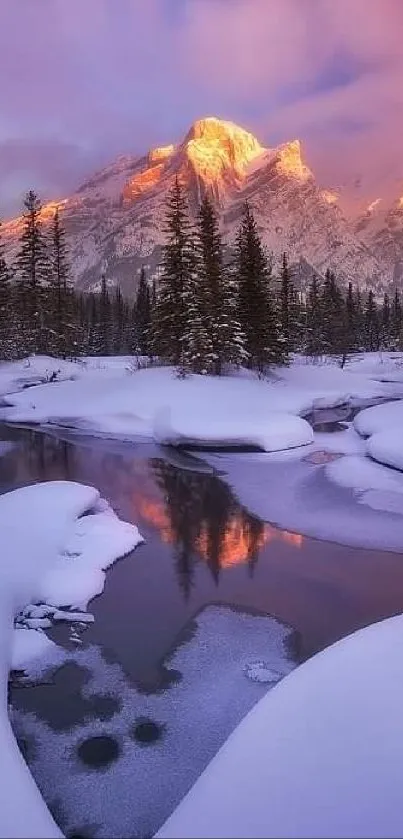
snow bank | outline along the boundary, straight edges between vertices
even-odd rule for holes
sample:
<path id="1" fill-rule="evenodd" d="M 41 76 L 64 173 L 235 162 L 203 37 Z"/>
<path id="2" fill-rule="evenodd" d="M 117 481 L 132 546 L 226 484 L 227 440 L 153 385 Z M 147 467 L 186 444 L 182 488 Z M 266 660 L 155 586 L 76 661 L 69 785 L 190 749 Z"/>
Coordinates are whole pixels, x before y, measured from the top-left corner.
<path id="1" fill-rule="evenodd" d="M 354 426 L 359 433 L 365 437 L 384 430 L 397 427 L 403 430 L 403 400 L 393 402 L 389 402 L 371 407 L 361 411 L 357 415 L 354 420 Z"/>
<path id="2" fill-rule="evenodd" d="M 53 381 L 60 381 L 75 377 L 79 375 L 81 369 L 79 363 L 54 358 L 47 356 L 33 356 L 18 361 L 6 362 L 0 362 L 0 397 L 5 394 L 19 391 L 25 388 L 29 388 L 36 385 Z"/>
<path id="3" fill-rule="evenodd" d="M 386 431 L 382 431 L 372 435 L 367 444 L 367 450 L 370 456 L 381 463 L 403 471 L 403 425 L 399 428 L 392 428 Z"/>
<path id="4" fill-rule="evenodd" d="M 173 413 L 171 409 L 165 408 L 157 414 L 154 426 L 154 439 L 161 444 L 214 447 L 239 447 L 250 445 L 267 452 L 287 449 L 307 445 L 313 441 L 313 432 L 311 427 L 304 419 L 287 414 L 276 413 L 244 418 L 238 414 L 232 417 L 217 417 L 213 412 L 203 417 L 192 412 Z"/>
<path id="5" fill-rule="evenodd" d="M 401 724 L 401 695 L 403 687 L 403 660 L 401 653 L 403 618 L 399 616 L 371 626 L 335 644 L 294 671 L 257 704 L 230 737 L 174 813 L 158 833 L 158 837 L 303 837 L 401 837 L 403 833 L 403 812 L 401 804 L 401 779 L 403 771 L 403 728 Z"/>
<path id="6" fill-rule="evenodd" d="M 363 405 L 372 400 L 403 393 L 403 384 L 380 384 L 366 375 L 352 374 L 333 365 L 318 365 L 296 362 L 288 368 L 274 368 L 267 380 L 260 380 L 246 371 L 228 377 L 205 377 L 193 375 L 183 380 L 178 378 L 171 367 L 151 368 L 134 371 L 127 360 L 110 359 L 108 364 L 102 359 L 97 367 L 88 359 L 75 366 L 79 368 L 72 381 L 57 381 L 6 396 L 5 400 L 9 407 L 0 409 L 0 416 L 9 422 L 50 423 L 79 430 L 86 433 L 131 440 L 136 436 L 152 436 L 162 409 L 170 410 L 180 433 L 197 432 L 198 437 L 219 430 L 220 439 L 239 437 L 243 439 L 251 432 L 259 437 L 265 434 L 263 419 L 275 413 L 289 414 L 295 417 L 306 415 L 315 407 L 332 407 L 343 404 Z M 192 415 L 194 428 L 187 427 Z"/>
<path id="7" fill-rule="evenodd" d="M 31 661 L 54 655 L 58 650 L 39 630 L 22 628 L 12 629 L 13 619 L 29 602 L 55 601 L 54 605 L 85 605 L 88 599 L 103 589 L 103 570 L 117 558 L 135 547 L 141 540 L 137 528 L 119 521 L 94 488 L 68 482 L 51 482 L 25 487 L 0 496 L 0 531 L 2 539 L 2 561 L 0 569 L 0 763 L 0 833 L 5 836 L 61 836 L 39 794 L 20 754 L 12 734 L 7 716 L 7 676 L 11 666 L 26 669 Z"/>

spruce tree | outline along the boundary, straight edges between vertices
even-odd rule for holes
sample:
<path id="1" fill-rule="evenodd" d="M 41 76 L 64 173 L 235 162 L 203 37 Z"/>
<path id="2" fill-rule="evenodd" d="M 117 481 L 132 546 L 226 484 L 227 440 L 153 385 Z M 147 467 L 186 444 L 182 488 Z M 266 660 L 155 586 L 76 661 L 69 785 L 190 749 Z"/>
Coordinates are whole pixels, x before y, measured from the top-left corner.
<path id="1" fill-rule="evenodd" d="M 357 317 L 355 297 L 354 296 L 352 283 L 349 281 L 345 307 L 346 327 L 347 341 L 350 349 L 353 350 L 358 349 L 357 337 Z"/>
<path id="2" fill-rule="evenodd" d="M 111 304 L 111 331 L 110 350 L 113 354 L 118 355 L 123 354 L 126 349 L 125 322 L 126 322 L 125 309 L 125 303 L 119 285 L 116 285 L 115 292 Z"/>
<path id="3" fill-rule="evenodd" d="M 244 341 L 237 315 L 237 295 L 236 286 L 229 272 L 225 270 L 223 258 L 223 246 L 217 214 L 210 199 L 206 193 L 201 204 L 198 222 L 196 242 L 197 274 L 197 290 L 199 298 L 199 318 L 203 318 L 202 332 L 207 331 L 207 335 L 203 334 L 203 342 L 206 351 L 205 364 L 206 372 L 221 374 L 224 364 L 239 366 L 245 358 Z"/>
<path id="4" fill-rule="evenodd" d="M 190 227 L 186 198 L 179 180 L 177 176 L 168 197 L 165 226 L 167 240 L 163 248 L 157 305 L 154 323 L 154 341 L 159 353 L 174 365 L 180 367 L 184 361 L 184 337 L 187 324 L 187 316 L 185 308 L 185 299 L 188 287 L 192 284 L 195 270 L 194 243 Z"/>
<path id="5" fill-rule="evenodd" d="M 323 327 L 324 341 L 326 352 L 332 355 L 340 355 L 342 367 L 346 360 L 348 352 L 352 349 L 347 324 L 347 316 L 345 302 L 342 294 L 337 284 L 334 274 L 328 269 L 326 272 L 322 294 Z"/>
<path id="6" fill-rule="evenodd" d="M 354 294 L 355 322 L 355 348 L 359 351 L 363 350 L 364 332 L 364 316 L 361 292 L 359 288 L 357 288 Z"/>
<path id="7" fill-rule="evenodd" d="M 48 302 L 46 323 L 48 327 L 47 331 L 48 335 L 47 342 L 49 351 L 64 358 L 74 352 L 74 329 L 72 321 L 73 315 L 73 292 L 69 286 L 69 273 L 65 230 L 61 221 L 58 208 L 57 207 L 53 219 L 51 233 L 52 250 L 50 286 L 44 294 Z"/>
<path id="8" fill-rule="evenodd" d="M 0 358 L 3 360 L 10 360 L 17 356 L 17 333 L 14 312 L 14 308 L 13 290 L 11 284 L 11 272 L 6 262 L 4 252 L 4 245 L 1 238 L 1 223 L 0 226 Z"/>
<path id="9" fill-rule="evenodd" d="M 100 344 L 99 349 L 101 356 L 106 356 L 110 354 L 112 340 L 111 327 L 111 306 L 105 273 L 104 275 L 103 273 L 101 281 L 101 290 L 99 304 L 99 338 Z"/>
<path id="10" fill-rule="evenodd" d="M 102 340 L 100 324 L 100 307 L 99 303 L 100 299 L 100 295 L 92 293 L 87 296 L 87 347 L 88 347 L 87 351 L 89 355 L 97 356 L 102 354 Z"/>
<path id="11" fill-rule="evenodd" d="M 389 347 L 391 342 L 391 310 L 390 305 L 389 296 L 387 292 L 385 292 L 382 307 L 380 321 L 381 321 L 380 336 L 380 340 L 381 346 L 384 350 Z"/>
<path id="12" fill-rule="evenodd" d="M 402 308 L 400 296 L 398 289 L 396 287 L 391 309 L 391 337 L 395 348 L 397 348 L 400 344 L 402 332 L 403 324 Z"/>
<path id="13" fill-rule="evenodd" d="M 368 293 L 364 316 L 364 339 L 365 349 L 368 351 L 375 351 L 379 349 L 380 339 L 379 319 L 373 291 L 371 289 Z"/>
<path id="14" fill-rule="evenodd" d="M 49 282 L 49 261 L 45 238 L 43 234 L 40 215 L 42 207 L 39 198 L 33 191 L 28 191 L 24 202 L 23 227 L 20 243 L 20 248 L 17 258 L 19 315 L 20 327 L 23 331 L 25 347 L 27 352 L 42 352 L 46 350 L 46 343 L 44 326 L 43 293 Z"/>
<path id="15" fill-rule="evenodd" d="M 311 282 L 308 290 L 306 306 L 306 353 L 311 357 L 316 358 L 324 353 L 325 348 L 323 330 L 323 314 L 320 283 L 316 274 L 313 274 Z"/>
<path id="16" fill-rule="evenodd" d="M 135 328 L 136 336 L 136 351 L 142 355 L 148 355 L 150 351 L 151 327 L 151 298 L 149 286 L 147 281 L 144 267 L 142 267 L 140 277 L 136 298 L 134 309 Z"/>
<path id="17" fill-rule="evenodd" d="M 258 232 L 253 213 L 246 203 L 237 240 L 235 264 L 239 293 L 239 311 L 242 330 L 245 336 L 245 346 L 249 366 L 256 369 L 261 375 L 270 363 L 284 363 L 286 359 L 286 349 L 280 333 L 279 325 L 275 309 L 270 300 L 269 283 L 270 278 L 268 264 Z"/>

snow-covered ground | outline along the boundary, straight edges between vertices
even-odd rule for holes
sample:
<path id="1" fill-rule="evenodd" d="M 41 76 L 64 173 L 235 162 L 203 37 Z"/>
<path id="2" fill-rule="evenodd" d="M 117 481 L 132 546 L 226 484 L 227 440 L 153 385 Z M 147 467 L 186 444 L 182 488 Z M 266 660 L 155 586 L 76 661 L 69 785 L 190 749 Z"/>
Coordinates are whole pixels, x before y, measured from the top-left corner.
<path id="1" fill-rule="evenodd" d="M 73 363 L 40 358 L 0 365 L 1 420 L 67 428 L 76 432 L 128 440 L 142 437 L 173 445 L 259 446 L 264 452 L 202 455 L 232 487 L 243 504 L 262 519 L 292 531 L 355 546 L 403 551 L 403 456 L 402 452 L 403 360 L 401 354 L 368 354 L 350 361 L 344 370 L 331 363 L 315 364 L 296 357 L 289 368 L 274 369 L 267 380 L 259 380 L 245 371 L 222 378 L 191 376 L 182 381 L 168 367 L 137 369 L 135 358 L 85 359 Z M 243 738 L 241 726 L 211 768 L 215 781 L 207 781 L 208 806 L 193 805 L 193 792 L 161 835 L 230 835 L 235 827 L 235 835 L 318 835 L 334 813 L 330 835 L 359 835 L 365 813 L 361 782 L 370 790 L 372 835 L 397 835 L 402 826 L 395 818 L 394 774 L 388 790 L 388 807 L 383 823 L 373 787 L 386 788 L 377 766 L 396 769 L 389 728 L 374 717 L 381 683 L 398 683 L 402 676 L 393 670 L 395 656 L 386 654 L 383 645 L 396 646 L 396 622 L 392 632 L 374 627 L 372 657 L 365 642 L 350 640 L 351 647 L 336 646 L 324 657 L 302 667 L 300 680 L 275 689 L 272 707 L 268 699 L 242 723 L 249 734 Z M 106 567 L 141 541 L 137 528 L 119 521 L 94 488 L 59 481 L 25 488 L 0 497 L 0 523 L 5 561 L 0 572 L 0 688 L 4 694 L 0 709 L 0 770 L 8 781 L 0 787 L 0 831 L 11 836 L 60 836 L 28 772 L 12 735 L 6 712 L 7 675 L 10 666 L 38 673 L 48 663 L 58 664 L 62 654 L 42 630 L 57 620 L 90 620 L 85 607 L 103 589 Z M 310 413 L 347 405 L 365 409 L 336 433 L 313 432 L 304 417 Z M 249 683 L 262 690 L 272 672 L 285 673 L 277 661 L 274 669 L 263 653 L 255 660 L 244 661 Z M 397 698 L 385 701 L 378 716 L 396 719 Z M 235 793 L 234 823 L 218 792 L 228 800 L 232 782 Z M 359 703 L 365 709 L 366 739 L 360 726 L 354 738 Z M 108 791 L 100 786 L 97 807 L 102 821 Z M 263 743 L 253 752 L 244 743 L 255 738 L 254 719 Z M 76 802 L 75 776 L 66 783 L 66 795 Z M 360 789 L 356 808 L 344 778 Z M 172 768 L 163 759 L 159 776 L 171 780 Z M 374 725 L 377 762 L 369 760 Z M 317 762 L 310 757 L 309 736 L 316 743 Z M 319 812 L 315 817 L 314 780 L 318 783 Z M 225 760 L 238 736 L 225 778 Z M 400 400 L 368 408 L 371 403 L 387 399 Z M 348 744 L 348 761 L 336 744 Z M 294 795 L 300 820 L 293 823 Z M 195 703 L 203 711 L 198 683 Z M 345 807 L 338 808 L 337 795 L 345 796 Z M 119 764 L 118 774 L 127 775 L 127 766 Z M 381 751 L 381 732 L 389 752 Z M 272 804 L 262 811 L 261 797 Z M 214 765 L 219 766 L 219 784 L 214 775 Z M 203 791 L 210 769 L 200 782 Z M 123 822 L 130 815 L 121 811 Z"/>
<path id="2" fill-rule="evenodd" d="M 21 756 L 11 731 L 7 715 L 7 682 L 9 668 L 35 670 L 60 659 L 60 650 L 41 630 L 51 623 L 50 616 L 57 614 L 57 607 L 78 607 L 84 611 L 89 600 L 103 590 L 105 576 L 104 570 L 118 558 L 132 550 L 142 539 L 136 527 L 120 521 L 94 488 L 70 482 L 47 482 L 18 489 L 0 497 L 0 529 L 2 540 L 2 559 L 0 571 L 0 768 L 0 834 L 4 836 L 60 836 L 59 832 L 41 798 Z M 87 613 L 70 617 L 86 620 Z M 12 627 L 17 618 L 17 628 Z"/>
<path id="3" fill-rule="evenodd" d="M 401 655 L 403 617 L 399 616 L 373 625 L 346 638 L 306 662 L 281 682 L 255 706 L 230 737 L 188 794 L 157 835 L 161 839 L 177 837 L 296 837 L 401 837 L 403 833 L 403 813 L 401 805 L 401 779 L 403 771 L 403 729 L 401 719 L 401 692 L 403 685 L 403 659 Z"/>
<path id="4" fill-rule="evenodd" d="M 194 444 L 199 447 L 254 446 L 266 451 L 256 457 L 243 455 L 208 457 L 210 463 L 221 471 L 240 499 L 252 511 L 267 521 L 303 534 L 357 546 L 403 550 L 403 530 L 401 524 L 403 476 L 391 473 L 390 466 L 400 467 L 403 461 L 399 432 L 403 416 L 403 355 L 399 353 L 366 353 L 349 360 L 344 370 L 329 359 L 317 364 L 296 355 L 288 368 L 274 368 L 267 380 L 260 380 L 246 371 L 224 377 L 189 376 L 183 381 L 168 367 L 138 369 L 135 358 L 88 358 L 72 363 L 42 358 L 0 366 L 0 391 L 7 406 L 0 409 L 0 418 L 15 423 L 25 422 L 87 434 L 125 440 L 151 439 L 176 446 Z M 345 429 L 334 434 L 313 431 L 304 418 L 311 412 L 340 409 L 345 406 L 364 408 Z M 22 390 L 24 376 L 44 378 L 48 383 Z M 5 394 L 6 382 L 10 385 L 12 367 L 16 392 Z M 367 408 L 373 402 L 401 397 L 399 401 Z M 384 439 L 385 429 L 396 431 Z M 52 381 L 52 372 L 64 380 Z M 330 455 L 340 459 L 327 464 Z M 373 458 L 387 465 L 373 464 Z M 363 436 L 375 434 L 368 442 Z"/>
<path id="5" fill-rule="evenodd" d="M 371 372 L 360 371 L 360 362 L 356 361 L 342 370 L 334 363 L 314 364 L 297 357 L 289 368 L 274 368 L 267 380 L 260 380 L 244 371 L 236 375 L 216 378 L 192 375 L 184 380 L 177 378 L 172 368 L 163 367 L 136 370 L 136 359 L 85 359 L 73 363 L 40 358 L 0 366 L 0 391 L 9 407 L 1 409 L 0 417 L 9 422 L 42 424 L 49 423 L 92 433 L 132 440 L 138 436 L 167 436 L 171 444 L 188 438 L 196 442 L 249 443 L 271 449 L 276 436 L 275 427 L 284 428 L 282 439 L 274 446 L 286 448 L 309 442 L 307 429 L 299 423 L 289 423 L 289 432 L 285 433 L 284 414 L 300 417 L 316 408 L 330 407 L 342 404 L 363 405 L 390 396 L 403 395 L 403 370 L 400 366 L 401 356 L 397 354 L 388 360 L 371 360 Z M 22 389 L 41 375 L 47 384 Z M 377 371 L 381 366 L 383 379 L 390 375 L 392 383 L 376 381 Z M 161 424 L 161 417 L 170 417 L 169 423 Z M 57 375 L 57 380 L 52 380 L 52 371 Z"/>

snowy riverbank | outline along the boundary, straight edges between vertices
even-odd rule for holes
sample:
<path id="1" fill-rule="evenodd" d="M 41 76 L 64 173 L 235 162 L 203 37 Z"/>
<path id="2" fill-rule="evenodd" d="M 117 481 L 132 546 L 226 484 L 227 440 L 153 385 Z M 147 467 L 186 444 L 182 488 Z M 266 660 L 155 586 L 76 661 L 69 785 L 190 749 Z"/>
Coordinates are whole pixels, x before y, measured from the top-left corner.
<path id="1" fill-rule="evenodd" d="M 3 557 L 0 573 L 0 770 L 2 781 L 0 788 L 0 835 L 14 837 L 61 836 L 59 831 L 46 808 L 15 742 L 7 715 L 7 684 L 9 668 L 24 669 L 31 673 L 41 670 L 49 661 L 56 662 L 63 653 L 42 630 L 52 624 L 52 618 L 88 620 L 86 609 L 89 600 L 103 590 L 106 569 L 118 558 L 131 551 L 142 539 L 136 527 L 120 521 L 94 488 L 68 482 L 50 482 L 26 487 L 0 496 L 0 530 L 2 535 Z M 83 614 L 70 615 L 68 610 L 61 616 L 59 607 L 81 609 Z M 15 617 L 20 625 L 12 628 Z"/>

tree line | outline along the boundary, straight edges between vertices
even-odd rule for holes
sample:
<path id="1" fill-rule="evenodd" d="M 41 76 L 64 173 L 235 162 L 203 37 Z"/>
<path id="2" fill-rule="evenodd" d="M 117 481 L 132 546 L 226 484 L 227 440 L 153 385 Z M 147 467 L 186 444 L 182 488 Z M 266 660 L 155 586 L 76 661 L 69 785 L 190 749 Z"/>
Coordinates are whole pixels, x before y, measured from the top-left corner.
<path id="1" fill-rule="evenodd" d="M 96 293 L 81 293 L 71 282 L 66 233 L 57 207 L 48 229 L 43 223 L 41 202 L 35 192 L 31 191 L 25 197 L 18 251 L 12 263 L 6 261 L 4 243 L 0 237 L 0 359 L 9 360 L 33 354 L 46 354 L 63 358 L 84 355 L 107 355 L 130 354 L 138 352 L 136 316 L 136 304 L 124 299 L 118 286 L 111 292 L 103 275 L 100 279 L 100 291 Z M 144 271 L 141 283 L 144 287 Z"/>
<path id="2" fill-rule="evenodd" d="M 371 289 L 365 296 L 351 282 L 346 293 L 342 291 L 333 272 L 327 270 L 324 279 L 314 273 L 305 294 L 298 289 L 285 252 L 277 271 L 270 254 L 266 254 L 251 207 L 245 203 L 235 243 L 231 248 L 225 247 L 216 211 L 207 194 L 203 197 L 195 225 L 191 223 L 184 187 L 177 178 L 167 198 L 163 246 L 158 285 L 149 283 L 143 267 L 134 302 L 124 298 L 118 286 L 110 292 L 104 275 L 100 279 L 100 290 L 96 293 L 78 292 L 71 283 L 66 234 L 57 208 L 48 230 L 43 227 L 40 198 L 31 190 L 25 198 L 19 247 L 13 264 L 7 264 L 0 236 L 0 358 L 11 359 L 38 352 L 58 356 L 139 354 L 153 357 L 175 366 L 181 376 L 190 372 L 219 375 L 232 367 L 246 366 L 262 375 L 271 364 L 287 364 L 291 353 L 300 352 L 315 358 L 325 354 L 335 355 L 344 363 L 349 353 L 362 350 L 401 349 L 403 344 L 403 316 L 399 290 L 395 290 L 392 299 L 385 293 L 382 305 L 378 304 Z"/>
<path id="3" fill-rule="evenodd" d="M 292 351 L 316 357 L 326 354 L 338 355 L 343 365 L 349 353 L 356 351 L 402 348 L 403 321 L 400 297 L 397 288 L 391 301 L 385 293 L 382 307 L 378 306 L 372 290 L 364 297 L 351 282 L 345 295 L 339 286 L 334 273 L 328 269 L 323 280 L 314 273 L 305 295 L 296 287 L 286 254 L 283 254 L 279 271 L 275 274 L 272 257 L 266 254 L 251 207 L 245 203 L 234 248 L 225 248 L 215 208 L 207 195 L 203 198 L 195 228 L 191 225 L 184 191 L 177 179 L 168 198 L 161 274 L 154 306 L 146 308 L 149 313 L 148 329 L 143 330 L 145 351 L 166 359 L 182 372 L 210 373 L 219 374 L 230 365 L 249 367 L 261 374 L 272 364 L 286 364 Z"/>

